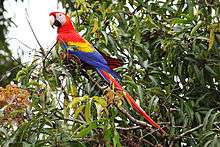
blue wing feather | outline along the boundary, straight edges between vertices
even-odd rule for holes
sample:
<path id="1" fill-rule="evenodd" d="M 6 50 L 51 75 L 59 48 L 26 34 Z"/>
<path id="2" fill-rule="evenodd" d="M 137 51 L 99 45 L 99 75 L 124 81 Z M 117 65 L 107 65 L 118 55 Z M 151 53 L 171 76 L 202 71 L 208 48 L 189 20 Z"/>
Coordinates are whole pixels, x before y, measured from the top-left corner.
<path id="1" fill-rule="evenodd" d="M 118 79 L 120 79 L 120 76 L 109 67 L 106 60 L 103 57 L 98 51 L 92 52 L 86 52 L 78 51 L 68 50 L 68 54 L 69 53 L 76 56 L 81 60 L 84 62 L 85 62 L 90 65 L 95 69 L 96 69 L 98 72 L 100 68 L 101 69 L 108 72 L 113 76 Z"/>

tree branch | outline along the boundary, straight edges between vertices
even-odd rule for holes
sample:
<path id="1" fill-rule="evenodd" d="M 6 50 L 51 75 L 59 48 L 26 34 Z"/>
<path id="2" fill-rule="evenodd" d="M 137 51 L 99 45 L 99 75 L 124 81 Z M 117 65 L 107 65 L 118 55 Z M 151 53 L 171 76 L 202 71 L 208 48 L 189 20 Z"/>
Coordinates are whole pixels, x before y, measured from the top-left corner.
<path id="1" fill-rule="evenodd" d="M 77 122 L 82 124 L 86 124 L 86 122 L 78 119 L 68 119 L 58 115 L 55 111 L 54 113 L 53 113 L 55 117 L 56 117 L 60 120 L 68 121 Z"/>
<path id="2" fill-rule="evenodd" d="M 40 48 L 42 55 L 45 56 L 45 53 L 42 46 L 39 41 L 32 27 L 30 22 L 29 17 L 27 10 L 28 9 L 25 9 L 26 15 L 26 19 L 33 34 L 35 38 L 35 39 L 37 42 Z"/>
<path id="3" fill-rule="evenodd" d="M 182 138 L 184 136 L 197 130 L 201 128 L 202 126 L 203 128 L 203 124 L 200 124 L 200 125 L 189 130 L 177 136 L 176 139 Z"/>
<path id="4" fill-rule="evenodd" d="M 58 43 L 57 40 L 55 44 L 54 42 L 54 44 L 47 53 L 44 58 L 43 62 L 45 62 L 45 60 L 46 60 L 48 55 L 50 54 L 52 50 L 56 45 Z"/>
<path id="5" fill-rule="evenodd" d="M 136 124 L 148 129 L 148 130 L 152 130 L 149 128 L 149 126 L 146 122 L 135 119 L 133 116 L 131 116 L 127 110 L 121 107 L 117 106 L 117 104 L 114 105 L 120 110 L 121 114 L 122 113 L 127 117 L 133 122 Z"/>
<path id="6" fill-rule="evenodd" d="M 129 131 L 130 130 L 134 130 L 142 128 L 141 126 L 132 126 L 130 127 L 116 127 L 116 129 L 121 130 Z"/>

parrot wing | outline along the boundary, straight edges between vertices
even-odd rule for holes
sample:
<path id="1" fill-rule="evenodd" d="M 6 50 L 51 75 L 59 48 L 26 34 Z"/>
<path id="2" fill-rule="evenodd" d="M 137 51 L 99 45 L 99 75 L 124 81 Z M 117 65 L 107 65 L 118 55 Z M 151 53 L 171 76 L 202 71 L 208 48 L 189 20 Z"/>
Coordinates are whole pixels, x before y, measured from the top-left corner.
<path id="1" fill-rule="evenodd" d="M 95 50 L 94 52 L 86 52 L 78 51 L 68 50 L 67 53 L 76 56 L 82 61 L 86 63 L 94 68 L 98 71 L 100 69 L 104 70 L 104 71 L 108 72 L 114 76 L 115 78 L 119 79 L 121 78 L 119 74 L 115 72 L 109 67 L 107 62 L 99 52 Z"/>

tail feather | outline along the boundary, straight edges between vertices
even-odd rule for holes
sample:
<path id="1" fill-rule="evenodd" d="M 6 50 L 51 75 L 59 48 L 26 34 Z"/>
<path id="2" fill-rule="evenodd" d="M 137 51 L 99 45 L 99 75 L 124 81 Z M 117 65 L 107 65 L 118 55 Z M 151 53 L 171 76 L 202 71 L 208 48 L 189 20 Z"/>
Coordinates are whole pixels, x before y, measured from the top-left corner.
<path id="1" fill-rule="evenodd" d="M 148 116 L 146 112 L 139 106 L 137 104 L 134 100 L 122 87 L 115 78 L 108 73 L 102 70 L 98 70 L 99 74 L 101 74 L 102 77 L 109 82 L 113 83 L 116 89 L 123 92 L 124 95 L 129 104 L 131 105 L 133 109 L 146 119 L 146 121 L 147 121 L 153 126 L 158 129 L 164 134 L 166 133 L 154 120 L 149 117 L 151 116 Z"/>

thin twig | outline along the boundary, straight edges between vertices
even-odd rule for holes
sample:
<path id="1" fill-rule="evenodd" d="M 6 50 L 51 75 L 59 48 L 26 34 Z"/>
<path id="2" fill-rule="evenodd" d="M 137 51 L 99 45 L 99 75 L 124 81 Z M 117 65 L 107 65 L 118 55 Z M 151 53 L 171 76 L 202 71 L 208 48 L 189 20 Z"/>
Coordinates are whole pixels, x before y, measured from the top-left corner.
<path id="1" fill-rule="evenodd" d="M 186 131 L 179 135 L 173 138 L 169 147 L 172 147 L 176 140 L 178 140 L 182 138 L 188 134 L 193 132 L 201 128 L 201 126 L 202 128 L 204 124 L 200 124 L 200 125 L 191 129 Z"/>
<path id="2" fill-rule="evenodd" d="M 4 80 L 4 79 L 10 76 L 11 75 L 8 76 L 7 73 L 10 73 L 14 70 L 20 67 L 18 66 L 16 66 L 14 67 L 5 73 L 5 75 L 2 75 L 0 81 L 0 82 Z M 24 67 L 23 64 L 22 67 Z"/>
<path id="3" fill-rule="evenodd" d="M 96 142 L 98 145 L 99 143 L 96 138 L 90 138 L 92 137 L 88 138 L 90 137 L 86 137 L 82 138 L 77 138 L 77 140 L 79 140 L 87 142 Z"/>
<path id="4" fill-rule="evenodd" d="M 137 6 L 137 8 L 132 12 L 130 16 L 136 15 L 134 14 L 137 13 L 140 9 L 141 11 L 141 9 L 143 6 L 143 4 L 139 4 L 141 5 Z"/>
<path id="5" fill-rule="evenodd" d="M 157 124 L 162 125 L 170 125 L 170 122 L 160 122 Z"/>
<path id="6" fill-rule="evenodd" d="M 203 128 L 203 124 L 200 124 L 200 125 L 189 130 L 181 134 L 176 137 L 177 139 L 181 138 L 186 135 L 195 131 L 201 128 L 202 126 Z"/>
<path id="7" fill-rule="evenodd" d="M 61 119 L 67 121 L 77 122 L 82 124 L 86 124 L 86 122 L 78 119 L 68 119 L 60 116 L 55 112 L 53 113 L 55 117 L 57 117 L 60 121 Z"/>
<path id="8" fill-rule="evenodd" d="M 12 56 L 8 57 L 10 58 L 14 61 L 18 63 L 18 65 L 19 65 L 24 68 L 25 66 L 20 62 Z"/>
<path id="9" fill-rule="evenodd" d="M 131 136 L 135 138 L 135 139 L 139 139 L 139 142 L 140 140 L 143 144 L 143 142 L 149 145 L 150 146 L 155 147 L 155 145 L 149 141 L 143 138 L 140 139 L 139 137 L 131 134 Z M 120 135 L 123 136 L 126 140 L 128 137 L 123 134 Z"/>
<path id="10" fill-rule="evenodd" d="M 138 139 L 142 142 L 144 142 L 153 147 L 154 147 L 156 146 L 149 141 L 143 138 L 139 138 L 138 136 L 131 135 L 135 138 Z"/>
<path id="11" fill-rule="evenodd" d="M 132 126 L 130 127 L 116 127 L 116 129 L 121 130 L 129 131 L 130 130 L 134 130 L 142 128 L 141 126 Z"/>
<path id="12" fill-rule="evenodd" d="M 127 113 L 127 110 L 122 107 L 120 107 L 116 104 L 114 104 L 117 108 L 122 113 L 130 120 L 134 123 L 144 128 L 145 128 L 145 129 L 150 131 L 150 134 L 156 133 L 154 134 L 158 137 L 162 137 L 162 136 L 159 132 L 158 133 L 159 129 L 152 129 L 149 124 L 143 121 L 141 121 L 137 119 L 132 116 L 131 117 L 131 113 L 130 115 L 128 111 Z"/>
<path id="13" fill-rule="evenodd" d="M 42 46 L 37 38 L 37 37 L 32 27 L 30 22 L 29 17 L 27 10 L 28 9 L 25 9 L 26 15 L 26 19 L 33 34 L 35 38 L 35 39 L 37 42 L 40 48 L 42 55 L 45 56 L 45 53 Z"/>
<path id="14" fill-rule="evenodd" d="M 99 83 L 98 79 L 96 82 L 90 75 L 87 74 L 87 75 L 90 81 L 91 80 L 94 84 L 94 86 L 97 86 L 100 90 L 104 91 L 102 90 L 106 89 L 106 86 L 103 86 L 99 85 L 98 81 Z"/>
<path id="15" fill-rule="evenodd" d="M 13 38 L 7 38 L 8 41 L 12 40 L 16 40 L 17 41 L 26 47 L 32 50 L 33 50 L 35 49 L 31 47 L 25 43 L 20 40 L 16 38 L 12 37 Z"/>
<path id="16" fill-rule="evenodd" d="M 46 60 L 48 55 L 50 54 L 52 50 L 56 45 L 58 42 L 56 40 L 56 42 L 50 49 L 47 53 L 44 58 L 44 62 Z"/>
<path id="17" fill-rule="evenodd" d="M 146 122 L 135 119 L 134 117 L 130 115 L 128 111 L 121 107 L 117 106 L 117 104 L 114 105 L 120 110 L 121 114 L 122 112 L 125 116 L 126 114 L 126 118 L 127 117 L 133 122 L 136 124 L 146 128 L 149 130 L 151 130 L 149 126 Z"/>
<path id="18" fill-rule="evenodd" d="M 45 62 L 48 56 L 51 52 L 54 47 L 55 47 L 58 42 L 56 40 L 56 42 L 50 49 L 44 57 L 43 62 L 43 66 L 45 69 Z"/>

